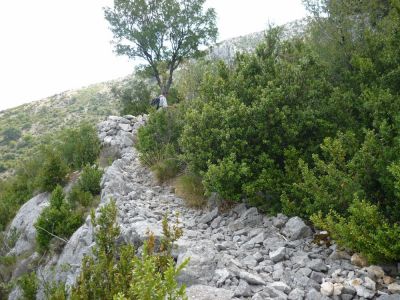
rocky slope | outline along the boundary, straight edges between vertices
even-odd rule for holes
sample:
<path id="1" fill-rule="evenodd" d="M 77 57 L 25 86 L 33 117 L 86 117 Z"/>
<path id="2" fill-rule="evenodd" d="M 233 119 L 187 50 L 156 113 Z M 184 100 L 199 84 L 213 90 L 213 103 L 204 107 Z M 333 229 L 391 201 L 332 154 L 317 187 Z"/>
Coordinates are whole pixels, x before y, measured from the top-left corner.
<path id="1" fill-rule="evenodd" d="M 187 284 L 189 299 L 257 299 L 400 299 L 400 286 L 391 275 L 398 274 L 397 266 L 364 266 L 362 259 L 339 250 L 335 244 L 319 246 L 313 243 L 313 231 L 298 217 L 291 218 L 281 215 L 270 217 L 259 214 L 256 208 L 247 208 L 243 203 L 228 211 L 222 211 L 210 200 L 209 210 L 201 211 L 186 208 L 183 200 L 173 194 L 168 186 L 158 186 L 150 171 L 140 164 L 137 151 L 133 147 L 137 129 L 145 123 L 147 116 L 110 117 L 98 125 L 99 135 L 103 145 L 117 148 L 122 156 L 106 169 L 102 179 L 101 206 L 115 199 L 119 210 L 118 222 L 121 228 L 120 242 L 133 243 L 139 248 L 145 238 L 148 229 L 154 232 L 156 237 L 160 236 L 162 216 L 167 213 L 172 220 L 177 213 L 184 228 L 184 235 L 177 243 L 174 253 L 178 263 L 190 256 L 190 262 L 178 280 Z M 65 282 L 69 285 L 73 284 L 80 270 L 80 264 L 83 256 L 91 253 L 94 242 L 89 216 L 85 223 L 72 236 L 60 254 L 45 262 L 37 272 L 42 282 L 56 279 Z M 35 232 L 29 224 L 33 224 L 36 217 L 33 213 L 30 219 L 25 218 L 24 226 L 15 221 L 13 223 L 21 232 L 26 241 L 31 240 Z M 34 205 L 39 200 L 45 203 L 47 199 L 45 194 L 31 200 L 22 207 L 16 218 L 26 215 L 26 208 Z M 19 291 L 15 289 L 8 299 L 18 299 Z M 37 258 L 37 253 L 33 253 L 29 259 Z M 43 290 L 39 294 L 39 299 L 43 299 Z M 22 240 L 15 245 L 25 245 Z"/>
<path id="2" fill-rule="evenodd" d="M 112 95 L 111 90 L 112 86 L 122 83 L 123 79 L 93 85 L 77 90 L 66 91 L 41 100 L 22 105 L 8 110 L 0 111 L 0 178 L 7 176 L 21 159 L 28 156 L 35 151 L 35 147 L 41 144 L 46 136 L 56 133 L 60 129 L 77 125 L 82 121 L 86 121 L 95 124 L 106 117 L 108 115 L 117 113 L 118 104 L 116 100 Z"/>
<path id="3" fill-rule="evenodd" d="M 255 50 L 257 46 L 263 39 L 265 35 L 265 31 L 261 31 L 223 41 L 214 46 L 210 48 L 209 55 L 210 59 L 221 59 L 229 64 L 233 63 L 236 53 L 241 52 L 251 52 Z M 296 21 L 290 22 L 282 26 L 282 38 L 287 39 L 304 35 L 305 29 L 307 25 L 307 21 L 305 19 L 301 19 Z"/>

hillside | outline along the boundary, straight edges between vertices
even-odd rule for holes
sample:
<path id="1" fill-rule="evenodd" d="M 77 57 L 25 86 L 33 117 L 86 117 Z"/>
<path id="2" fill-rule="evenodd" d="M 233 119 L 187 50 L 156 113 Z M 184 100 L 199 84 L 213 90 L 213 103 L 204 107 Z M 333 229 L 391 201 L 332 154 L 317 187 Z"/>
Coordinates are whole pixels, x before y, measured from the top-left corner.
<path id="1" fill-rule="evenodd" d="M 32 151 L 42 142 L 43 138 L 58 131 L 60 129 L 77 125 L 84 120 L 94 124 L 108 115 L 117 113 L 118 109 L 117 101 L 111 96 L 111 87 L 116 84 L 123 82 L 123 80 L 116 80 L 107 82 L 95 84 L 81 89 L 68 91 L 63 92 L 38 101 L 33 102 L 0 112 L 0 174 L 4 176 L 9 168 L 13 168 L 18 161 Z"/>

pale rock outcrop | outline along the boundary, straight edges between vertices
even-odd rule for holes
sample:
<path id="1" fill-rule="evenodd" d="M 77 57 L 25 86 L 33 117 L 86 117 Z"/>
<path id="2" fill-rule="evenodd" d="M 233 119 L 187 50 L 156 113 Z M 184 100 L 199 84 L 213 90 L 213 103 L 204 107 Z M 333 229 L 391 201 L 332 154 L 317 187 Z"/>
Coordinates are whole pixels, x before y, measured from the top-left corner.
<path id="1" fill-rule="evenodd" d="M 40 215 L 44 208 L 49 205 L 49 193 L 43 193 L 34 197 L 28 201 L 23 205 L 21 207 L 14 218 L 9 227 L 10 229 L 8 233 L 9 236 L 14 229 L 18 235 L 18 238 L 14 246 L 7 255 L 20 255 L 24 253 L 33 251 L 35 246 L 36 230 L 34 225 L 37 219 Z"/>

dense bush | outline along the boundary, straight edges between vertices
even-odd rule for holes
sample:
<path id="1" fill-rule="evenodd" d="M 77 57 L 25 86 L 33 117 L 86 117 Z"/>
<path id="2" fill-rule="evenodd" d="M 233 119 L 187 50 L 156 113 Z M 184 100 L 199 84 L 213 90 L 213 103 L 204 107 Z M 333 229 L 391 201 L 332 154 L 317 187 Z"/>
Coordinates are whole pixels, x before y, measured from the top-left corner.
<path id="1" fill-rule="evenodd" d="M 201 85 L 191 96 L 186 91 L 187 98 L 197 98 L 182 103 L 175 109 L 180 114 L 151 114 L 148 126 L 140 130 L 138 148 L 145 160 L 151 166 L 167 159 L 179 159 L 188 170 L 201 178 L 207 195 L 214 192 L 231 201 L 246 201 L 270 212 L 283 211 L 288 214 L 296 214 L 306 218 L 319 213 L 318 224 L 323 224 L 340 243 L 353 249 L 367 254 L 371 261 L 400 259 L 393 237 L 397 232 L 397 224 L 400 219 L 400 166 L 400 84 L 399 79 L 400 49 L 400 5 L 398 1 L 365 1 L 361 3 L 323 0 L 318 6 L 314 1 L 305 1 L 310 11 L 318 17 L 311 20 L 304 37 L 282 38 L 282 30 L 272 27 L 254 53 L 238 55 L 233 65 L 228 67 L 223 63 L 215 64 L 212 71 L 205 71 L 200 81 Z M 383 226 L 367 226 L 368 230 L 363 230 L 357 222 L 373 212 L 385 220 Z M 384 252 L 388 240 L 393 243 L 392 256 Z M 165 152 L 172 145 L 175 152 L 169 155 L 154 155 Z M 350 231 L 359 235 L 359 241 L 351 237 Z M 366 199 L 361 205 L 354 198 Z M 354 206 L 361 210 L 357 216 L 354 211 Z M 333 220 L 338 220 L 338 226 L 333 226 Z M 370 244 L 362 243 L 369 238 Z M 368 246 L 371 250 L 361 249 Z"/>
<path id="2" fill-rule="evenodd" d="M 37 231 L 36 240 L 39 251 L 43 252 L 49 248 L 50 241 L 54 238 L 65 240 L 69 238 L 76 229 L 80 227 L 83 221 L 83 217 L 81 213 L 72 210 L 71 206 L 65 201 L 65 196 L 61 186 L 57 186 L 51 194 L 50 202 L 50 206 L 44 209 L 35 224 Z"/>
<path id="3" fill-rule="evenodd" d="M 42 152 L 44 153 L 43 158 L 42 165 L 38 174 L 37 185 L 41 191 L 47 191 L 51 192 L 56 186 L 60 184 L 64 184 L 66 180 L 66 176 L 69 170 L 67 165 L 61 155 L 56 149 L 47 148 Z"/>
<path id="4" fill-rule="evenodd" d="M 97 166 L 92 166 L 88 165 L 84 167 L 84 168 L 75 186 L 74 185 L 67 197 L 69 202 L 73 208 L 77 208 L 78 204 L 84 207 L 88 207 L 92 205 L 95 196 L 99 194 L 101 190 L 100 183 L 102 172 Z"/>
<path id="5" fill-rule="evenodd" d="M 92 224 L 97 230 L 95 234 L 96 245 L 93 249 L 93 256 L 86 256 L 82 263 L 82 270 L 75 285 L 72 290 L 71 299 L 135 299 L 146 300 L 183 299 L 185 295 L 185 286 L 179 287 L 176 281 L 176 277 L 187 262 L 175 268 L 173 259 L 171 255 L 172 243 L 181 236 L 182 232 L 178 227 L 171 229 L 164 218 L 163 224 L 164 236 L 162 240 L 160 249 L 156 249 L 154 236 L 150 234 L 148 240 L 144 243 L 142 255 L 137 257 L 131 244 L 118 248 L 116 242 L 119 232 L 119 228 L 115 222 L 117 211 L 115 201 L 111 203 L 101 208 L 99 216 L 96 220 L 93 211 L 92 216 Z"/>
<path id="6" fill-rule="evenodd" d="M 36 299 L 36 295 L 39 285 L 39 281 L 35 273 L 31 272 L 23 275 L 18 279 L 18 284 L 22 291 L 23 299 L 26 300 L 34 300 Z"/>
<path id="7" fill-rule="evenodd" d="M 84 207 L 88 207 L 92 204 L 93 200 L 93 196 L 90 192 L 82 190 L 79 186 L 74 186 L 71 190 L 68 195 L 68 200 L 72 207 L 75 208 L 79 205 L 83 206 Z"/>
<path id="8" fill-rule="evenodd" d="M 62 154 L 62 156 L 71 168 L 79 169 L 83 167 L 87 164 L 94 164 L 99 155 L 100 151 L 100 144 L 99 140 L 97 136 L 97 132 L 95 127 L 87 123 L 82 123 L 79 127 L 70 129 L 66 129 L 62 134 L 60 138 L 61 142 L 59 145 L 59 149 Z"/>
<path id="9" fill-rule="evenodd" d="M 370 263 L 397 261 L 400 256 L 400 228 L 398 224 L 390 225 L 387 219 L 379 212 L 378 207 L 365 201 L 360 201 L 356 199 L 349 207 L 348 217 L 344 217 L 334 212 L 329 213 L 324 219 L 321 213 L 312 216 L 311 218 L 315 225 L 328 231 L 337 242 L 347 248 L 352 249 L 362 254 L 368 259 Z"/>
<path id="10" fill-rule="evenodd" d="M 122 115 L 130 114 L 131 115 L 140 115 L 144 113 L 147 113 L 150 108 L 150 103 L 152 92 L 147 83 L 138 76 L 136 74 L 136 77 L 128 80 L 121 85 L 117 85 L 112 88 L 112 92 L 114 96 L 119 100 L 120 104 L 120 111 Z"/>
<path id="11" fill-rule="evenodd" d="M 96 195 L 100 193 L 101 190 L 100 186 L 100 182 L 103 172 L 96 166 L 94 166 L 86 165 L 83 169 L 78 182 L 78 185 L 80 189 L 86 192 L 90 192 L 92 195 Z"/>

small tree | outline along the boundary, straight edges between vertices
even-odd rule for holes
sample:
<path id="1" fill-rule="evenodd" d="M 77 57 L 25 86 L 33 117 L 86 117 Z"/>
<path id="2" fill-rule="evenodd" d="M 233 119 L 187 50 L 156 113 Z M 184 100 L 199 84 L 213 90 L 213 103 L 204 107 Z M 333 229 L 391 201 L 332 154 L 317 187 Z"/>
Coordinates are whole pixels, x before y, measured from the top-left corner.
<path id="1" fill-rule="evenodd" d="M 114 8 L 105 7 L 105 17 L 110 24 L 110 28 L 114 35 L 115 52 L 119 55 L 126 55 L 130 58 L 136 57 L 144 59 L 150 68 L 150 72 L 155 78 L 162 93 L 167 95 L 173 81 L 173 74 L 184 59 L 194 56 L 199 53 L 198 46 L 206 45 L 215 40 L 217 35 L 216 20 L 216 14 L 214 9 L 203 10 L 204 0 L 114 0 Z"/>

